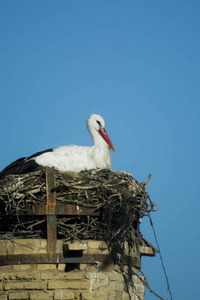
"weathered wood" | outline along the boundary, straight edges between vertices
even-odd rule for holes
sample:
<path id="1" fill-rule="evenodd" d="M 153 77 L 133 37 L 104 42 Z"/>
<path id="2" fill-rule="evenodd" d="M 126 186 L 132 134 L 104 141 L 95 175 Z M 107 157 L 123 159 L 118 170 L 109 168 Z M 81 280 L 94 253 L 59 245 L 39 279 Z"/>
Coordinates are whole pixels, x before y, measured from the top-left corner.
<path id="1" fill-rule="evenodd" d="M 92 255 L 87 254 L 77 257 L 68 256 L 64 257 L 61 253 L 45 253 L 43 254 L 26 254 L 4 255 L 0 255 L 0 266 L 7 265 L 11 265 L 32 264 L 49 264 L 68 263 L 89 264 L 102 263 L 106 261 L 108 259 L 109 255 L 105 254 L 90 254 Z M 138 268 L 142 267 L 141 266 L 141 262 L 139 257 L 128 257 L 127 255 L 127 260 L 129 264 Z"/>
<path id="2" fill-rule="evenodd" d="M 144 246 L 140 246 L 139 248 L 139 252 L 141 256 L 155 256 L 155 251 L 152 251 L 154 250 L 150 247 Z"/>
<path id="3" fill-rule="evenodd" d="M 141 244 L 139 224 L 139 220 L 148 210 L 148 194 L 145 192 L 150 178 L 149 174 L 146 185 L 135 180 L 131 175 L 124 172 L 118 172 L 110 170 L 95 170 L 73 174 L 69 173 L 56 172 L 56 176 L 57 186 L 55 182 L 55 168 L 46 168 L 46 182 L 43 170 L 34 174 L 13 176 L 7 178 L 3 181 L 6 186 L 2 191 L 0 186 L 1 203 L 5 204 L 4 215 L 13 218 L 14 231 L 10 233 L 10 236 L 17 232 L 16 236 L 21 238 L 20 233 L 26 237 L 26 233 L 37 238 L 37 231 L 46 232 L 44 225 L 47 219 L 47 247 L 48 255 L 44 257 L 46 262 L 49 254 L 52 259 L 52 264 L 56 260 L 52 257 L 56 254 L 57 234 L 58 229 L 59 238 L 63 238 L 65 241 L 74 240 L 82 240 L 89 239 L 106 241 L 107 245 L 113 255 L 110 259 L 116 262 L 117 252 L 119 249 L 121 257 L 121 250 L 119 246 L 126 242 L 135 250 L 136 260 L 143 254 L 138 250 Z M 33 258 L 32 256 L 27 257 L 31 262 Z M 18 260 L 19 256 L 13 257 L 13 259 Z M 123 252 L 122 256 L 125 257 L 127 253 Z M 34 259 L 41 260 L 35 256 Z"/>
<path id="4" fill-rule="evenodd" d="M 106 238 L 108 233 L 116 235 L 117 231 L 120 235 L 121 229 L 128 228 L 132 231 L 131 225 L 135 219 L 144 216 L 148 208 L 148 195 L 144 189 L 145 185 L 135 180 L 131 174 L 109 170 L 94 170 L 77 173 L 73 172 L 62 173 L 55 171 L 56 177 L 56 193 L 56 206 L 46 203 L 46 189 L 45 172 L 42 170 L 37 172 L 28 174 L 12 175 L 7 176 L 4 180 L 0 180 L 0 201 L 2 222 L 0 230 L 2 238 L 10 239 L 12 237 L 20 238 L 33 237 L 43 238 L 46 231 L 45 223 L 47 215 L 57 214 L 57 230 L 59 233 L 59 238 L 67 239 L 93 239 L 97 240 Z M 113 223 L 118 224 L 113 232 Z M 5 226 L 4 223 L 9 223 L 9 226 Z"/>
<path id="5" fill-rule="evenodd" d="M 53 214 L 58 215 L 62 215 L 77 216 L 77 215 L 84 216 L 88 216 L 86 215 L 93 216 L 100 216 L 100 210 L 97 210 L 97 208 L 89 208 L 77 205 L 69 204 L 62 204 L 56 203 L 55 207 L 47 204 L 48 205 L 27 205 L 25 211 L 20 211 L 19 215 L 21 216 L 30 215 L 49 215 Z"/>
<path id="6" fill-rule="evenodd" d="M 55 211 L 56 201 L 55 182 L 55 168 L 52 168 L 46 167 L 46 184 L 47 204 L 47 242 L 48 252 L 50 253 L 54 253 L 56 252 L 57 238 L 57 231 L 56 216 Z"/>

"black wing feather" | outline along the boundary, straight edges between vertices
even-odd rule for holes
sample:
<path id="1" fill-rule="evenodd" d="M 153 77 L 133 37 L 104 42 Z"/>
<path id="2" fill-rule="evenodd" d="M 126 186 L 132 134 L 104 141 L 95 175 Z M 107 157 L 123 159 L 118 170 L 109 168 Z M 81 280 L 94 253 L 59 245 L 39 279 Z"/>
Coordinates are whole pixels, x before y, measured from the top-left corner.
<path id="1" fill-rule="evenodd" d="M 43 169 L 43 166 L 40 165 L 36 163 L 34 158 L 38 157 L 39 156 L 44 153 L 53 151 L 53 149 L 50 149 L 42 151 L 35 153 L 37 154 L 32 155 L 29 157 L 24 157 L 17 160 L 12 163 L 3 169 L 0 173 L 0 179 L 1 179 L 7 175 L 24 174 L 37 171 Z"/>

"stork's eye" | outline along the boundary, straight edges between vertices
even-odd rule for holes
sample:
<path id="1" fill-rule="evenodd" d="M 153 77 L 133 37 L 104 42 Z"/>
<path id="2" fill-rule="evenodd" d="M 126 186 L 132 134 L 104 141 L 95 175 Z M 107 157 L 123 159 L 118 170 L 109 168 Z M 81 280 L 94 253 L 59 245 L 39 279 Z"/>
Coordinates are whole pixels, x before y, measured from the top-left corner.
<path id="1" fill-rule="evenodd" d="M 96 121 L 100 127 L 101 129 L 101 125 L 100 121 L 96 120 Z"/>

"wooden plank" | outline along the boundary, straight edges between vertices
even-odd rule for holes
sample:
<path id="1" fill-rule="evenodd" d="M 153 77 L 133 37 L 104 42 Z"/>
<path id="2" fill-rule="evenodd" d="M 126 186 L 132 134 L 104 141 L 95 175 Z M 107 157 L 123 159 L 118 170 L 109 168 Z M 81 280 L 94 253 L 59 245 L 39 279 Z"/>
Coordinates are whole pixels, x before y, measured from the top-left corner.
<path id="1" fill-rule="evenodd" d="M 47 202 L 47 206 L 49 210 L 48 214 L 47 215 L 47 246 L 48 252 L 52 254 L 56 252 L 57 238 L 57 228 L 55 210 L 56 203 L 55 180 L 55 168 L 46 167 L 46 186 Z"/>
<path id="2" fill-rule="evenodd" d="M 87 215 L 92 216 L 100 216 L 100 210 L 97 210 L 97 208 L 85 207 L 77 205 L 71 204 L 65 204 L 57 203 L 56 206 L 52 205 L 53 204 L 47 205 L 27 205 L 25 211 L 20 211 L 19 215 L 48 215 L 52 214 L 61 215 L 74 215 L 74 216 L 78 215 L 87 216 Z"/>
<path id="3" fill-rule="evenodd" d="M 64 257 L 61 253 L 45 253 L 43 254 L 22 254 L 4 255 L 0 255 L 0 266 L 7 265 L 12 265 L 33 264 L 49 264 L 68 263 L 89 264 L 93 264 L 101 262 L 102 263 L 106 261 L 109 257 L 109 255 L 103 254 L 86 254 L 82 256 L 78 257 L 72 257 L 68 256 Z M 127 264 L 131 264 L 131 265 L 136 267 L 139 268 L 141 267 L 141 261 L 139 257 L 128 257 L 127 255 Z"/>
<path id="4" fill-rule="evenodd" d="M 144 246 L 140 246 L 139 249 L 140 255 L 145 256 L 155 256 L 156 255 L 152 248 L 150 247 Z"/>

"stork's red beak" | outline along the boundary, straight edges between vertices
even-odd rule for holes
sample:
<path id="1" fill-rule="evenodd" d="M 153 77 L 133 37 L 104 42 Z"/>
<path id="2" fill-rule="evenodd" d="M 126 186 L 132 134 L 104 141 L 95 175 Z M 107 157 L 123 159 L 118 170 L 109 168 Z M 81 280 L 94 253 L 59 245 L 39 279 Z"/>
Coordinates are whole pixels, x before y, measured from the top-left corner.
<path id="1" fill-rule="evenodd" d="M 103 138 L 107 143 L 111 149 L 115 152 L 116 152 L 113 146 L 107 133 L 105 129 L 104 128 L 100 128 L 102 129 L 99 129 L 99 132 Z"/>

